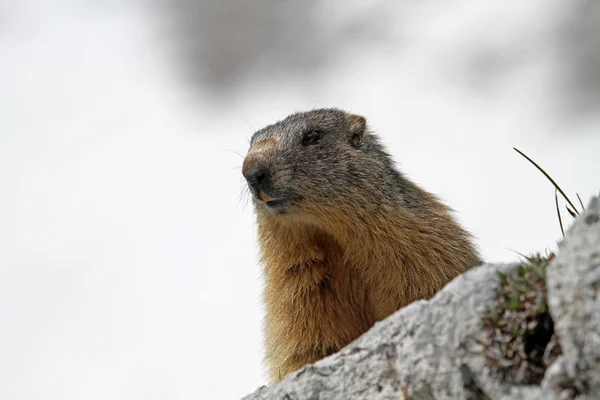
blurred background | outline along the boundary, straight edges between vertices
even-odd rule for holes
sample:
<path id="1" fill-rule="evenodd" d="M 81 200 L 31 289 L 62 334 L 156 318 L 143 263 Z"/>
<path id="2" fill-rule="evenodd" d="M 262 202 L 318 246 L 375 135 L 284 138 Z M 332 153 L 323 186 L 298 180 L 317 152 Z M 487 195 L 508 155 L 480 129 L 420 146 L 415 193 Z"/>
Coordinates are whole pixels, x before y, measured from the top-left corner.
<path id="1" fill-rule="evenodd" d="M 511 147 L 517 147 L 543 166 L 573 198 L 579 192 L 585 204 L 600 188 L 600 3 L 594 0 L 400 1 L 163 0 L 2 0 L 0 6 L 0 399 L 236 399 L 263 384 L 261 279 L 252 208 L 242 194 L 241 163 L 253 131 L 297 111 L 332 105 L 365 116 L 408 176 L 455 208 L 458 219 L 475 234 L 486 261 L 514 261 L 517 254 L 553 249 L 560 238 L 552 185 Z"/>

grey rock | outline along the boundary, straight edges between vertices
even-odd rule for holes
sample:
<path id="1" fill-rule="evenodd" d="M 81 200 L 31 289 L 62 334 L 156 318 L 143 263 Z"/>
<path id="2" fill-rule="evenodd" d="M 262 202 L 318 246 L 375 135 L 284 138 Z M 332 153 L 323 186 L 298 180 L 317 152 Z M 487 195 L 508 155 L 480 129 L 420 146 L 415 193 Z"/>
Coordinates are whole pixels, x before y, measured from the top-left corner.
<path id="1" fill-rule="evenodd" d="M 555 322 L 557 336 L 563 352 L 549 367 L 540 386 L 515 385 L 490 372 L 482 352 L 480 319 L 487 308 L 496 306 L 497 272 L 507 273 L 518 264 L 484 264 L 457 277 L 429 300 L 418 301 L 400 310 L 374 325 L 370 330 L 336 354 L 305 367 L 289 375 L 277 384 L 269 387 L 263 386 L 242 400 L 277 399 L 376 399 L 431 400 L 456 399 L 482 400 L 535 399 L 570 399 L 579 393 L 578 400 L 600 398 L 600 268 L 600 210 L 597 197 L 591 203 L 586 212 L 579 217 L 560 246 L 558 255 L 548 268 L 548 291 L 550 312 Z"/>
<path id="2" fill-rule="evenodd" d="M 558 258 L 549 267 L 547 273 L 548 305 L 565 359 L 561 362 L 562 374 L 566 374 L 563 384 L 573 386 L 583 393 L 596 393 L 600 399 L 600 202 L 596 197 L 566 235 L 566 239 L 559 244 Z"/>

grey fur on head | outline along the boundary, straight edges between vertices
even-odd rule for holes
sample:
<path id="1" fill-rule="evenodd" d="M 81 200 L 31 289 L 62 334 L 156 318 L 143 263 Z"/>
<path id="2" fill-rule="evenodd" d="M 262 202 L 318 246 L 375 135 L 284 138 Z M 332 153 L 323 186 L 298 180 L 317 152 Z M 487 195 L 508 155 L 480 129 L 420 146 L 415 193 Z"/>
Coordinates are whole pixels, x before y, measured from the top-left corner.
<path id="1" fill-rule="evenodd" d="M 333 108 L 295 113 L 273 124 L 259 130 L 252 136 L 250 149 L 244 163 L 243 172 L 248 181 L 256 206 L 269 205 L 280 212 L 287 210 L 300 200 L 313 205 L 344 204 L 369 208 L 381 202 L 395 204 L 401 199 L 404 204 L 415 193 L 407 182 L 395 168 L 391 158 L 380 143 L 376 135 L 369 131 L 364 117 Z M 316 130 L 318 138 L 309 144 L 305 144 L 306 134 Z M 261 194 L 274 201 L 264 201 Z M 262 184 L 256 182 L 257 171 Z"/>

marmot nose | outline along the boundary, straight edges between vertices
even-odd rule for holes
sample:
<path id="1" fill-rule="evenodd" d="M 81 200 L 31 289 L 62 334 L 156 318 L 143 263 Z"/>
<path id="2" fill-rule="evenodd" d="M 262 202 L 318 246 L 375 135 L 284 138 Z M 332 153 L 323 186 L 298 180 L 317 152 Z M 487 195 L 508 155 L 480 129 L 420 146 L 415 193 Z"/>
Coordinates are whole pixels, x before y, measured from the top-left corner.
<path id="1" fill-rule="evenodd" d="M 243 174 L 246 179 L 248 183 L 254 190 L 259 191 L 264 191 L 268 187 L 269 183 L 269 171 L 267 167 L 261 166 L 256 167 L 248 168 L 243 171 Z"/>

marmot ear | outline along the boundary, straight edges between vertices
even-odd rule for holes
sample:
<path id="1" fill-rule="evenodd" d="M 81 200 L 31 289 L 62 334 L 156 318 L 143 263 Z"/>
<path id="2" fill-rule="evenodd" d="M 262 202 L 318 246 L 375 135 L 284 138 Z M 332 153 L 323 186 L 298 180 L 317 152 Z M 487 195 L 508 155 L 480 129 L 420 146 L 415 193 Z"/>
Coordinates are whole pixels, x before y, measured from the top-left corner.
<path id="1" fill-rule="evenodd" d="M 362 141 L 363 135 L 366 129 L 366 119 L 359 115 L 355 114 L 351 114 L 348 116 L 349 124 L 349 141 L 354 147 L 358 147 Z"/>

